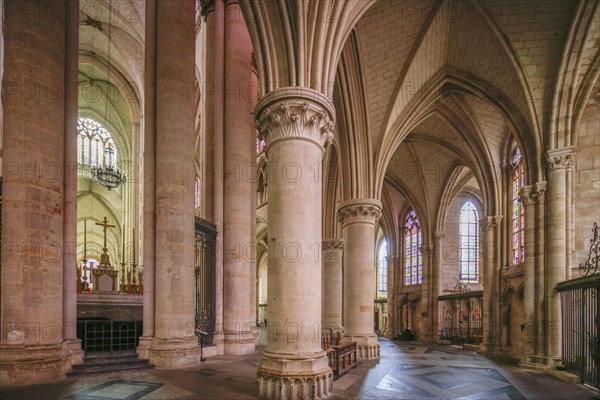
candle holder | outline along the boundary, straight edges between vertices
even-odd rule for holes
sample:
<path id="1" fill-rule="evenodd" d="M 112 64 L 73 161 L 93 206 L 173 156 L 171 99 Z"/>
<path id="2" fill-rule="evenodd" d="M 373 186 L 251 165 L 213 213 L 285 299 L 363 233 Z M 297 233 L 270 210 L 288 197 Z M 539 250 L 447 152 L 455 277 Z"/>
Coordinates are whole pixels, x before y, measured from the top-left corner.
<path id="1" fill-rule="evenodd" d="M 82 293 L 87 293 L 89 289 L 89 286 L 87 272 L 87 263 L 85 260 L 82 266 L 83 270 L 83 274 Z"/>
<path id="2" fill-rule="evenodd" d="M 132 263 L 132 279 L 131 290 L 133 294 L 137 294 L 137 289 L 136 272 L 137 263 Z"/>
<path id="3" fill-rule="evenodd" d="M 121 265 L 121 281 L 119 289 L 119 293 L 122 294 L 127 294 L 127 288 L 125 282 L 125 274 L 126 264 L 122 262 Z"/>

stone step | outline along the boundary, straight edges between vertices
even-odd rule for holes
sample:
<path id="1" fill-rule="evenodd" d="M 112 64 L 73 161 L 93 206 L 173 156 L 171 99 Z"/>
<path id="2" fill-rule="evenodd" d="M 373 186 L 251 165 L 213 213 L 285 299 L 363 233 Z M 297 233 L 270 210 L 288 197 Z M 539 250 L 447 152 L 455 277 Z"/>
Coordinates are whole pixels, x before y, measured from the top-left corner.
<path id="1" fill-rule="evenodd" d="M 72 370 L 65 375 L 69 376 L 76 376 L 126 370 L 140 370 L 153 369 L 154 365 L 150 364 L 147 360 L 141 360 L 137 358 L 137 355 L 133 354 L 133 355 L 110 357 L 102 357 L 86 358 L 82 364 L 77 364 L 72 366 Z"/>

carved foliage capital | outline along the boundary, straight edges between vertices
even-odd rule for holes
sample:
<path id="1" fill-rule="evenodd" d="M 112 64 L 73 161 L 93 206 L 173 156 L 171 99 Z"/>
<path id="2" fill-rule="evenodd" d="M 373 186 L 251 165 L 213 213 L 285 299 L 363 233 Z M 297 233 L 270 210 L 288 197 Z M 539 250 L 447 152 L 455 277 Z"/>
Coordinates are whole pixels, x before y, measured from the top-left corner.
<path id="1" fill-rule="evenodd" d="M 479 222 L 480 226 L 481 229 L 485 231 L 489 230 L 499 225 L 502 219 L 502 215 L 496 215 L 494 216 L 489 216 L 481 218 Z"/>
<path id="2" fill-rule="evenodd" d="M 560 169 L 572 170 L 575 158 L 574 148 L 570 147 L 566 147 L 547 151 L 546 157 L 546 163 L 548 171 L 552 171 Z"/>
<path id="3" fill-rule="evenodd" d="M 350 223 L 361 222 L 376 224 L 380 219 L 382 214 L 380 201 L 372 199 L 360 199 L 358 200 L 352 200 L 341 203 L 338 207 L 338 221 L 345 225 Z"/>
<path id="4" fill-rule="evenodd" d="M 322 242 L 322 251 L 325 252 L 339 252 L 343 251 L 344 245 L 344 240 L 342 239 L 332 238 L 334 239 L 323 239 Z"/>
<path id="5" fill-rule="evenodd" d="M 335 117 L 332 104 L 327 98 L 317 92 L 307 88 L 284 88 L 270 93 L 258 103 L 256 110 L 256 125 L 260 134 L 265 140 L 267 144 L 267 152 L 270 145 L 279 140 L 290 139 L 302 139 L 311 141 L 323 149 L 327 147 L 333 140 L 334 121 Z"/>

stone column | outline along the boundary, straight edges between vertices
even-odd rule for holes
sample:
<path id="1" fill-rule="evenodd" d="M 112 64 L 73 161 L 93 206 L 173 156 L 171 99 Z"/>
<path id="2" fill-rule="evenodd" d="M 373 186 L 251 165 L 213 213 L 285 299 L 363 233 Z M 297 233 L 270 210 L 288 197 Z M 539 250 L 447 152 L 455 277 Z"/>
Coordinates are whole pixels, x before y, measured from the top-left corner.
<path id="1" fill-rule="evenodd" d="M 438 298 L 442 293 L 442 267 L 441 258 L 442 242 L 445 236 L 443 232 L 437 231 L 434 236 L 433 255 L 433 265 L 431 278 L 432 284 L 433 315 L 431 317 L 433 320 L 434 341 L 438 339 L 440 328 L 440 310 Z"/>
<path id="2" fill-rule="evenodd" d="M 548 244 L 547 242 L 546 301 L 548 311 L 547 316 L 546 336 L 548 341 L 547 354 L 552 360 L 560 360 L 562 351 L 562 336 L 560 298 L 559 293 L 555 290 L 555 286 L 566 279 L 566 255 L 567 251 L 566 232 L 568 228 L 566 218 L 566 178 L 567 170 L 571 170 L 573 163 L 573 149 L 568 147 L 548 151 L 546 156 L 548 172 L 548 204 L 546 216 Z"/>
<path id="3" fill-rule="evenodd" d="M 374 329 L 374 308 L 375 288 L 373 284 L 375 273 L 375 228 L 381 216 L 381 202 L 373 199 L 356 199 L 339 203 L 338 208 L 338 219 L 342 224 L 345 243 L 344 252 L 344 340 L 357 342 L 358 359 L 378 359 L 380 354 L 380 347 Z"/>
<path id="4" fill-rule="evenodd" d="M 224 142 L 223 123 L 224 107 L 222 86 L 224 78 L 224 9 L 223 1 L 206 0 L 202 2 L 202 14 L 205 20 L 206 40 L 205 59 L 206 65 L 202 85 L 202 95 L 205 103 L 204 110 L 205 138 L 204 159 L 202 167 L 203 185 L 203 202 L 202 206 L 204 218 L 214 223 L 217 229 L 215 263 L 216 295 L 215 314 L 215 331 L 212 342 L 217 346 L 217 353 L 223 353 L 223 302 L 224 298 L 223 287 L 223 166 L 223 152 Z"/>
<path id="5" fill-rule="evenodd" d="M 523 331 L 523 354 L 521 358 L 521 363 L 529 363 L 533 361 L 532 357 L 535 353 L 537 337 L 537 325 L 535 305 L 536 304 L 535 291 L 535 287 L 537 280 L 535 274 L 535 259 L 536 255 L 535 246 L 536 218 L 535 211 L 537 199 L 537 194 L 533 185 L 523 186 L 519 194 L 521 204 L 525 207 L 525 258 L 523 267 L 524 297 L 523 303 L 524 307 L 524 319 L 523 323 L 525 327 Z"/>
<path id="6" fill-rule="evenodd" d="M 137 352 L 139 359 L 148 359 L 150 355 L 149 351 L 155 331 L 155 244 L 156 176 L 155 144 L 156 126 L 156 96 L 148 95 L 144 98 L 143 121 L 143 149 L 142 160 L 143 164 L 141 172 L 143 197 L 143 233 L 140 237 L 143 244 L 142 262 L 144 267 L 143 282 L 144 289 L 143 294 L 143 332 L 138 345 Z M 156 0 L 148 0 L 145 5 L 145 60 L 144 93 L 155 93 L 156 87 Z"/>
<path id="7" fill-rule="evenodd" d="M 251 258 L 251 247 L 254 242 L 250 230 L 252 223 L 252 192 L 252 168 L 255 163 L 251 156 L 255 147 L 255 130 L 251 118 L 253 98 L 247 95 L 253 75 L 251 64 L 252 56 L 252 46 L 247 29 L 237 2 L 229 1 L 225 3 L 225 70 L 224 91 L 225 97 L 224 142 L 224 159 L 223 234 L 224 256 L 223 260 L 224 322 L 224 354 L 247 354 L 254 351 L 256 334 L 255 316 L 250 298 L 255 277 L 252 273 Z"/>
<path id="8" fill-rule="evenodd" d="M 269 202 L 269 215 L 268 322 L 268 341 L 258 370 L 259 396 L 269 398 L 296 399 L 318 399 L 328 397 L 332 390 L 332 372 L 328 365 L 326 354 L 321 347 L 321 277 L 322 201 L 321 164 L 325 145 L 333 140 L 334 108 L 329 100 L 317 91 L 302 87 L 290 87 L 275 90 L 263 97 L 256 107 L 257 125 L 260 133 L 267 143 L 266 154 L 269 161 L 269 173 L 270 181 L 267 187 Z"/>
<path id="9" fill-rule="evenodd" d="M 546 337 L 543 330 L 545 319 L 545 304 L 544 300 L 545 286 L 545 260 L 546 254 L 545 239 L 546 219 L 545 210 L 545 193 L 547 189 L 547 182 L 543 181 L 536 184 L 537 198 L 538 196 L 536 218 L 536 246 L 535 269 L 536 283 L 535 288 L 535 298 L 537 326 L 536 354 L 539 356 L 544 354 Z"/>
<path id="10" fill-rule="evenodd" d="M 65 149 L 65 64 L 66 8 L 63 0 L 4 0 L 4 68 L 2 100 L 3 104 L 3 180 L 1 290 L 0 385 L 20 385 L 64 378 L 65 360 L 63 349 L 63 302 L 64 182 L 63 173 Z"/>
<path id="11" fill-rule="evenodd" d="M 483 313 L 482 317 L 483 335 L 482 351 L 490 351 L 494 349 L 494 345 L 498 340 L 494 320 L 495 287 L 496 267 L 498 252 L 496 240 L 496 229 L 500 223 L 502 216 L 487 216 L 480 220 L 481 234 L 481 255 L 480 259 L 483 288 Z"/>
<path id="12" fill-rule="evenodd" d="M 195 17 L 194 2 L 178 1 L 157 1 L 156 6 L 157 33 L 156 38 L 156 215 L 155 258 L 156 262 L 155 303 L 155 330 L 150 349 L 149 360 L 159 368 L 180 368 L 197 366 L 200 361 L 200 351 L 194 331 L 195 298 L 194 277 L 194 177 L 195 173 L 194 136 Z"/>
<path id="13" fill-rule="evenodd" d="M 84 353 L 81 347 L 81 340 L 77 338 L 77 270 L 78 266 L 77 253 L 77 144 L 78 96 L 78 68 L 79 34 L 79 2 L 66 2 L 67 22 L 65 76 L 65 137 L 64 170 L 64 222 L 63 281 L 63 349 L 70 365 L 83 362 Z"/>
<path id="14" fill-rule="evenodd" d="M 335 331 L 342 329 L 342 290 L 343 286 L 342 265 L 342 259 L 344 244 L 343 239 L 331 238 L 322 240 L 322 316 L 321 321 L 322 329 L 325 331 L 331 328 Z"/>

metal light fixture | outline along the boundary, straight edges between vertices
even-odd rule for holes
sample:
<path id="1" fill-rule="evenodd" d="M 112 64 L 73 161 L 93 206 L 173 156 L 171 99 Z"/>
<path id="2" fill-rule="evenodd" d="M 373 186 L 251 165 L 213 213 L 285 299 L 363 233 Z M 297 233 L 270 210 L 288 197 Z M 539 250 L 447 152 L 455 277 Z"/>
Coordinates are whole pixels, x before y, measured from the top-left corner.
<path id="1" fill-rule="evenodd" d="M 92 177 L 109 190 L 119 187 L 125 180 L 125 174 L 118 169 L 115 157 L 115 150 L 109 143 L 104 149 L 103 161 L 100 166 L 97 166 L 92 169 Z M 109 14 L 107 38 L 108 39 L 107 60 L 107 79 L 110 79 L 111 71 L 111 45 L 112 39 L 111 35 L 112 31 L 112 0 L 109 0 Z M 104 121 L 108 121 L 108 107 L 109 101 L 107 96 L 105 106 Z M 99 30 L 103 31 L 100 27 Z"/>
<path id="2" fill-rule="evenodd" d="M 110 190 L 116 188 L 125 182 L 126 178 L 125 174 L 119 170 L 114 159 L 114 150 L 108 145 L 104 150 L 104 161 L 101 167 L 94 167 L 92 170 L 93 177 L 103 186 Z"/>

